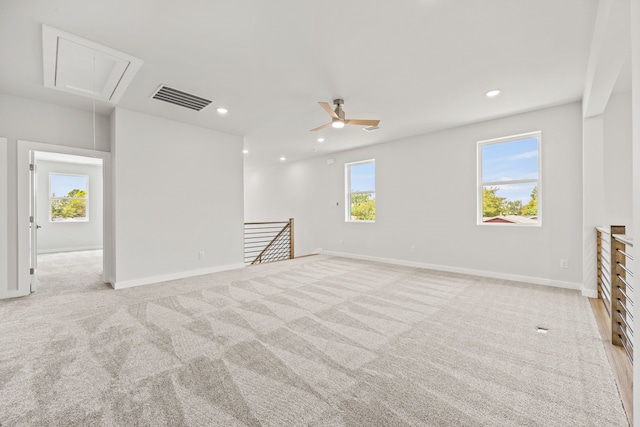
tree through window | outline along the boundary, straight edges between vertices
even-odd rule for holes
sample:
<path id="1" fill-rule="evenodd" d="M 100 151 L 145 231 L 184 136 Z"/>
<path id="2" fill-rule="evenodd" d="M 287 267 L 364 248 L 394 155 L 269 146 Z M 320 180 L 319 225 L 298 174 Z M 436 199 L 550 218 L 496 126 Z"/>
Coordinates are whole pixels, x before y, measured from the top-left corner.
<path id="1" fill-rule="evenodd" d="M 50 177 L 50 219 L 52 222 L 75 221 L 88 221 L 88 177 L 80 175 L 56 174 L 51 172 Z"/>
<path id="2" fill-rule="evenodd" d="M 478 160 L 479 192 L 478 223 L 533 225 L 539 225 L 541 221 L 541 213 L 539 207 L 539 194 L 541 185 L 540 172 L 540 132 L 526 134 L 486 141 L 478 142 Z"/>
<path id="3" fill-rule="evenodd" d="M 346 218 L 347 221 L 367 221 L 371 222 L 375 221 L 375 160 L 364 161 L 346 164 L 347 199 Z"/>

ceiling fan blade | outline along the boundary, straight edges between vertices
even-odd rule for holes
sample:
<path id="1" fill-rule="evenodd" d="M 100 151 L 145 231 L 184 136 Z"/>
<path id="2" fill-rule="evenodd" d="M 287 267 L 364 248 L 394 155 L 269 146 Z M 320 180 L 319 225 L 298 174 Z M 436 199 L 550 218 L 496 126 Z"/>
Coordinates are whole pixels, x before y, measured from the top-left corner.
<path id="1" fill-rule="evenodd" d="M 328 127 L 332 125 L 332 122 L 328 123 L 317 128 L 310 130 L 312 131 L 316 131 L 321 130 Z"/>
<path id="2" fill-rule="evenodd" d="M 318 102 L 318 103 L 331 117 L 335 119 L 339 119 L 339 118 L 332 108 L 328 103 L 324 102 Z"/>
<path id="3" fill-rule="evenodd" d="M 379 124 L 380 120 L 365 120 L 351 119 L 347 119 L 349 120 L 345 120 L 345 124 L 357 125 L 370 126 L 376 126 Z"/>

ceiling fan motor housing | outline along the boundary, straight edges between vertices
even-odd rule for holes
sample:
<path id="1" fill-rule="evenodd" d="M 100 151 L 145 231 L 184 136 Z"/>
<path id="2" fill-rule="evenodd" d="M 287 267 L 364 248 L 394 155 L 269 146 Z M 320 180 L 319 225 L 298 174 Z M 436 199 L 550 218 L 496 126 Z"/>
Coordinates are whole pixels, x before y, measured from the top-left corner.
<path id="1" fill-rule="evenodd" d="M 345 114 L 343 110 L 342 109 L 342 105 L 344 104 L 344 100 L 342 99 L 334 99 L 334 105 L 336 105 L 335 111 L 336 115 L 341 119 L 339 120 L 345 120 Z"/>

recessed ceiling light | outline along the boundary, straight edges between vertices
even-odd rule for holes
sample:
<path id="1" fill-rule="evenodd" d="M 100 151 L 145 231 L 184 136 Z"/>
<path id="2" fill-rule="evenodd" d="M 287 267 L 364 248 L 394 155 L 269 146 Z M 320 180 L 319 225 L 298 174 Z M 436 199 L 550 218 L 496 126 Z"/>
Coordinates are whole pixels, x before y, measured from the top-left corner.
<path id="1" fill-rule="evenodd" d="M 488 91 L 486 94 L 487 97 L 495 97 L 497 96 L 502 92 L 498 89 L 495 89 Z"/>
<path id="2" fill-rule="evenodd" d="M 241 152 L 243 152 L 243 154 L 248 154 L 249 152 L 249 150 L 245 149 Z"/>
<path id="3" fill-rule="evenodd" d="M 321 137 L 317 139 L 317 142 L 321 143 L 325 141 L 325 139 Z"/>
<path id="4" fill-rule="evenodd" d="M 283 156 L 281 157 L 280 158 L 281 161 L 286 161 L 286 157 Z"/>
<path id="5" fill-rule="evenodd" d="M 217 112 L 222 115 L 229 113 L 227 109 L 223 107 L 219 107 L 218 109 L 217 107 Z"/>

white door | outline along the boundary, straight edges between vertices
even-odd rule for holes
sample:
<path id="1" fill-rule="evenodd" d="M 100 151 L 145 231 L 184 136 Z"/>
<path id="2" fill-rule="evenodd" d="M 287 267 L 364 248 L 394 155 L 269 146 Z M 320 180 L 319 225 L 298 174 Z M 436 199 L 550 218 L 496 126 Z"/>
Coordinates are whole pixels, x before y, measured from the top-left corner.
<path id="1" fill-rule="evenodd" d="M 37 268 L 37 238 L 38 230 L 40 227 L 37 223 L 37 175 L 34 151 L 30 151 L 30 172 L 29 176 L 30 200 L 29 216 L 30 238 L 30 291 L 35 292 L 37 285 L 37 278 L 36 274 Z"/>

